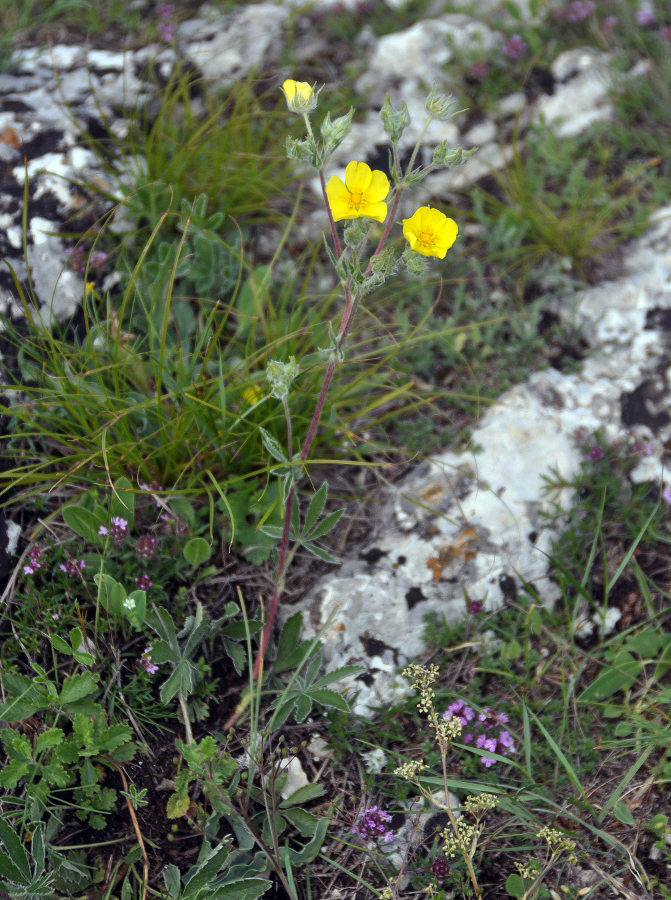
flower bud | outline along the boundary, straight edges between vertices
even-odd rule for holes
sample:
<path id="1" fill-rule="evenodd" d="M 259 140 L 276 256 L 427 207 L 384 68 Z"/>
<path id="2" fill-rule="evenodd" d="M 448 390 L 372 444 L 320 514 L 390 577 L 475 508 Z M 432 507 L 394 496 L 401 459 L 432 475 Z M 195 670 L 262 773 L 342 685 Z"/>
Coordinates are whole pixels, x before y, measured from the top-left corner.
<path id="1" fill-rule="evenodd" d="M 291 79 L 288 79 L 283 82 L 282 87 L 289 110 L 299 115 L 308 114 L 316 108 L 318 99 L 313 87 L 308 82 L 298 82 Z"/>
<path id="2" fill-rule="evenodd" d="M 463 166 L 471 155 L 476 152 L 479 148 L 473 148 L 469 150 L 465 150 L 462 148 L 449 148 L 447 142 L 443 142 L 434 149 L 432 160 L 432 166 L 437 167 L 455 168 Z"/>
<path id="3" fill-rule="evenodd" d="M 271 388 L 271 395 L 277 399 L 283 400 L 287 397 L 292 383 L 299 373 L 299 368 L 294 356 L 290 356 L 289 362 L 285 363 L 277 360 L 272 360 L 268 362 L 266 369 L 266 377 L 270 384 Z"/>
<path id="4" fill-rule="evenodd" d="M 403 263 L 410 274 L 419 275 L 423 274 L 426 268 L 426 261 L 424 257 L 407 246 L 401 257 Z"/>
<path id="5" fill-rule="evenodd" d="M 306 139 L 301 140 L 291 137 L 287 137 L 285 147 L 287 158 L 309 163 L 314 166 L 319 166 L 318 154 L 314 145 L 310 140 Z"/>
<path id="6" fill-rule="evenodd" d="M 326 146 L 329 152 L 333 152 L 342 142 L 347 134 L 351 126 L 354 109 L 351 107 L 348 113 L 333 120 L 332 121 L 328 112 L 321 125 L 320 130 Z"/>
<path id="7" fill-rule="evenodd" d="M 425 109 L 431 116 L 442 121 L 446 121 L 452 118 L 458 113 L 463 111 L 456 108 L 458 104 L 456 99 L 452 95 L 438 94 L 435 93 L 435 88 L 432 89 L 425 103 Z"/>
<path id="8" fill-rule="evenodd" d="M 349 221 L 344 230 L 344 241 L 347 246 L 355 249 L 358 248 L 365 238 L 368 231 L 369 224 L 365 219 L 358 218 Z"/>
<path id="9" fill-rule="evenodd" d="M 380 115 L 384 129 L 390 137 L 393 143 L 397 143 L 406 127 L 411 123 L 410 115 L 408 111 L 407 104 L 403 100 L 400 110 L 396 110 L 391 103 L 389 94 L 387 94 L 383 105 L 380 111 Z"/>

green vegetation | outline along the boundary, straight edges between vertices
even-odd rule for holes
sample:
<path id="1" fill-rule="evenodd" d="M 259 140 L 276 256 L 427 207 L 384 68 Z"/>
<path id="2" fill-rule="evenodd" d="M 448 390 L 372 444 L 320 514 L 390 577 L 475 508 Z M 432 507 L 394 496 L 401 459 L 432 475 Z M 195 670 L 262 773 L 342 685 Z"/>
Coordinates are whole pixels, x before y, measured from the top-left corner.
<path id="1" fill-rule="evenodd" d="M 300 614 L 286 615 L 264 654 L 263 630 L 279 605 L 303 593 L 347 545 L 386 479 L 385 466 L 466 442 L 484 407 L 539 366 L 577 367 L 586 349 L 580 333 L 552 317 L 549 303 L 598 277 L 614 248 L 641 231 L 670 190 L 669 20 L 641 26 L 634 2 L 613 2 L 613 25 L 592 9 L 577 19 L 537 1 L 527 22 L 510 2 L 500 22 L 502 52 L 456 51 L 447 67 L 473 124 L 515 90 L 535 97 L 559 52 L 588 44 L 610 52 L 615 120 L 567 140 L 548 127 L 509 124 L 512 157 L 504 167 L 434 203 L 459 223 L 460 236 L 441 267 L 409 252 L 400 230 L 357 218 L 323 236 L 322 209 L 306 183 L 304 162 L 327 160 L 357 96 L 352 81 L 366 63 L 355 39 L 367 23 L 377 36 L 410 26 L 432 6 L 421 0 L 393 9 L 377 1 L 352 12 L 304 10 L 292 17 L 285 69 L 310 83 L 294 96 L 311 103 L 310 84 L 326 82 L 313 127 L 303 140 L 278 88 L 278 72 L 258 73 L 227 88 L 204 83 L 186 67 L 176 69 L 150 113 L 139 108 L 126 137 L 104 142 L 81 130 L 106 170 L 107 186 L 70 224 L 73 249 L 66 261 L 86 282 L 80 318 L 73 323 L 42 323 L 29 285 L 15 285 L 27 318 L 20 325 L 3 319 L 5 441 L 1 451 L 0 502 L 24 523 L 16 566 L 3 586 L 0 623 L 0 892 L 14 898 L 237 900 L 281 893 L 294 900 L 325 896 L 522 898 L 603 897 L 669 898 L 671 598 L 668 587 L 669 505 L 658 485 L 632 483 L 631 471 L 645 449 L 583 433 L 584 463 L 571 482 L 548 470 L 548 499 L 570 490 L 572 506 L 549 514 L 557 535 L 547 565 L 559 600 L 549 605 L 530 583 L 501 609 L 489 610 L 485 597 L 464 597 L 463 620 L 427 622 L 427 662 L 398 678 L 395 698 L 370 721 L 356 717 L 337 680 L 360 673 L 356 666 L 325 673 L 319 638 L 304 640 Z M 0 7 L 2 67 L 10 65 L 10 49 L 62 33 L 141 44 L 172 41 L 171 27 L 192 13 L 190 5 L 150 15 L 123 3 L 21 1 Z M 386 109 L 393 197 L 409 175 L 397 147 L 402 111 Z M 321 28 L 329 50 L 293 69 L 291 56 L 307 23 Z M 315 406 L 329 372 L 334 375 L 313 440 L 308 436 Z M 298 759 L 309 782 L 295 781 Z M 343 90 L 332 88 L 336 62 Z"/>

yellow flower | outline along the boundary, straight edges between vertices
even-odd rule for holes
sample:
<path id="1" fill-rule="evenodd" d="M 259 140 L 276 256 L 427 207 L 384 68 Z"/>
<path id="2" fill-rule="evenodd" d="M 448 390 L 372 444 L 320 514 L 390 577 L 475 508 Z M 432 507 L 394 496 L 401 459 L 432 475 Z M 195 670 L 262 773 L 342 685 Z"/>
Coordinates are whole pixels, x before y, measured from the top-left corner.
<path id="1" fill-rule="evenodd" d="M 242 397 L 249 406 L 253 406 L 263 398 L 263 393 L 259 386 L 255 384 L 251 384 L 242 390 Z"/>
<path id="2" fill-rule="evenodd" d="M 386 175 L 380 170 L 372 171 L 366 163 L 353 161 L 346 166 L 345 183 L 337 176 L 332 176 L 326 186 L 328 200 L 335 221 L 364 217 L 372 218 L 382 223 L 387 216 L 387 205 L 384 201 L 390 189 L 390 184 Z"/>
<path id="3" fill-rule="evenodd" d="M 422 255 L 444 258 L 448 249 L 455 242 L 458 232 L 458 227 L 455 221 L 438 210 L 424 205 L 418 209 L 409 219 L 403 219 L 403 233 L 413 250 Z"/>
<path id="4" fill-rule="evenodd" d="M 316 108 L 317 102 L 317 96 L 312 86 L 306 82 L 298 82 L 292 79 L 288 79 L 283 82 L 282 87 L 289 110 L 300 115 L 311 112 Z"/>

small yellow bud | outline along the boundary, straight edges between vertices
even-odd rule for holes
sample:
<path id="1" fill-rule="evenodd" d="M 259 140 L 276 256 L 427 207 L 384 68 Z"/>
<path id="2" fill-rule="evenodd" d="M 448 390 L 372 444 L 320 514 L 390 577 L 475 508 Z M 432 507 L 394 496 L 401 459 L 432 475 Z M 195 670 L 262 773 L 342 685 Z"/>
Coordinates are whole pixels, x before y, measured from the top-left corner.
<path id="1" fill-rule="evenodd" d="M 308 114 L 316 108 L 317 104 L 317 95 L 311 85 L 306 82 L 300 82 L 290 79 L 286 79 L 281 86 L 284 93 L 289 110 L 299 115 Z"/>

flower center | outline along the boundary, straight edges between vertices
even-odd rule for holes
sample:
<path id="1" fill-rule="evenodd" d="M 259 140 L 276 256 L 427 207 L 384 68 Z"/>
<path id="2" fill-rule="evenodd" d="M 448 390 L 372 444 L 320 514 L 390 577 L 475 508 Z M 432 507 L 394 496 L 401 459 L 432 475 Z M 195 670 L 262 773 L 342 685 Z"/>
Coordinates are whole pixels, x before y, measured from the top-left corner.
<path id="1" fill-rule="evenodd" d="M 363 201 L 363 193 L 354 193 L 350 192 L 351 194 L 350 205 L 354 208 L 358 210 L 361 205 L 362 205 Z"/>
<path id="2" fill-rule="evenodd" d="M 432 232 L 422 231 L 418 237 L 418 242 L 423 246 L 430 246 L 433 242 L 434 236 Z"/>

